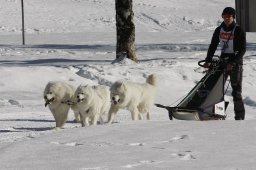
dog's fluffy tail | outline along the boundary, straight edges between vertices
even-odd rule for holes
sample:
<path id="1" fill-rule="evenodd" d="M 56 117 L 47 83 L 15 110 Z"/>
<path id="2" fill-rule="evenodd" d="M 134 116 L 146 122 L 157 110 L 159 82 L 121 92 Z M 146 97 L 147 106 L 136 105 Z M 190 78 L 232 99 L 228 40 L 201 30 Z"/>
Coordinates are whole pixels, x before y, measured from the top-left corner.
<path id="1" fill-rule="evenodd" d="M 147 77 L 146 82 L 154 86 L 157 86 L 157 76 L 154 74 L 152 74 Z"/>

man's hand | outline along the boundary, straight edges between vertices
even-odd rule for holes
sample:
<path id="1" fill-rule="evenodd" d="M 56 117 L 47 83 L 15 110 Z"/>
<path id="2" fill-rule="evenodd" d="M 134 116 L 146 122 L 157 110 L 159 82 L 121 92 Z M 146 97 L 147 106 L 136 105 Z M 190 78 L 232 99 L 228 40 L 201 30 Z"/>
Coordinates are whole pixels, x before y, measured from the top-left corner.
<path id="1" fill-rule="evenodd" d="M 204 68 L 209 68 L 210 67 L 210 63 L 209 62 L 205 62 L 203 65 Z"/>
<path id="2" fill-rule="evenodd" d="M 232 64 L 227 64 L 226 69 L 227 74 L 229 74 L 229 76 L 232 72 L 233 66 Z"/>

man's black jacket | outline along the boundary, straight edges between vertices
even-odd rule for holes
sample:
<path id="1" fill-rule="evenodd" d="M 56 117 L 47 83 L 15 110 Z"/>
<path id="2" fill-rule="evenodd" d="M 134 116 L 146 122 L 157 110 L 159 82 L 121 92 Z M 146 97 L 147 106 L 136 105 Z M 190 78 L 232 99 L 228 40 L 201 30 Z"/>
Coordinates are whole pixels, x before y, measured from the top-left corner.
<path id="1" fill-rule="evenodd" d="M 234 22 L 228 27 L 226 26 L 224 22 L 221 25 L 215 29 L 207 54 L 206 61 L 211 61 L 214 54 L 220 41 L 219 38 L 219 36 L 221 28 L 223 28 L 225 32 L 226 31 L 232 31 L 235 26 L 236 26 L 234 33 L 233 46 L 235 54 L 229 59 L 229 63 L 236 65 L 238 64 L 241 65 L 243 64 L 243 55 L 245 54 L 246 50 L 246 37 L 245 33 L 241 28 L 241 27 Z"/>

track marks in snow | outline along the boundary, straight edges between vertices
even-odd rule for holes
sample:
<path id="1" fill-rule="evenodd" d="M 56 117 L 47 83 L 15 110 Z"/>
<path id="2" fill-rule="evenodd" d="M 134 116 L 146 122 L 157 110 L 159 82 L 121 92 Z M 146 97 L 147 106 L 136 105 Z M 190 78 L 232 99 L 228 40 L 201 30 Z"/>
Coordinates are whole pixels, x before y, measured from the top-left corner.
<path id="1" fill-rule="evenodd" d="M 99 148 L 97 147 L 110 147 L 116 145 L 118 144 L 116 144 L 103 141 L 92 142 L 88 143 L 79 142 L 75 141 L 71 142 L 63 142 L 53 141 L 49 143 L 51 144 L 65 146 L 69 146 L 73 147 L 80 146 L 86 145 L 85 146 L 95 147 Z"/>
<path id="2" fill-rule="evenodd" d="M 0 97 L 0 108 L 6 106 L 15 106 L 23 108 L 24 106 L 22 104 L 21 105 L 19 101 L 12 99 L 1 99 Z"/>
<path id="3" fill-rule="evenodd" d="M 159 141 L 155 141 L 152 143 L 136 142 L 132 143 L 128 143 L 127 145 L 132 146 L 143 146 L 150 145 L 154 144 L 153 145 L 157 144 L 170 143 L 181 140 L 187 139 L 188 137 L 188 135 L 179 135 L 181 136 L 176 136 L 168 140 Z"/>
<path id="4" fill-rule="evenodd" d="M 85 65 L 84 67 L 79 69 L 76 74 L 84 78 L 89 79 L 93 81 L 97 80 L 98 84 L 110 86 L 113 83 L 107 79 L 107 75 L 104 72 L 104 68 L 100 66 L 98 67 L 89 65 Z"/>
<path id="5" fill-rule="evenodd" d="M 172 142 L 180 140 L 187 139 L 188 137 L 188 135 L 179 135 L 181 136 L 176 136 L 172 138 L 169 142 Z"/>
<path id="6" fill-rule="evenodd" d="M 105 167 L 90 167 L 88 168 L 82 168 L 78 170 L 109 170 L 109 168 Z"/>
<path id="7" fill-rule="evenodd" d="M 144 146 L 146 144 L 144 143 L 130 143 L 127 145 L 132 146 Z"/>
<path id="8" fill-rule="evenodd" d="M 188 138 L 188 135 L 179 135 L 181 136 L 176 136 L 170 139 L 171 140 L 157 141 L 156 143 L 160 144 L 165 143 L 170 143 L 181 140 Z"/>
<path id="9" fill-rule="evenodd" d="M 148 64 L 145 66 L 145 64 L 134 64 L 134 67 L 131 68 L 130 64 L 129 63 L 127 67 L 126 64 L 122 65 L 123 69 L 121 71 L 119 65 L 117 65 L 113 64 L 114 65 L 101 65 L 91 66 L 93 65 L 74 66 L 69 70 L 75 70 L 75 74 L 79 76 L 101 85 L 111 86 L 113 82 L 114 82 L 120 79 L 124 80 L 128 80 L 136 82 L 145 82 L 146 77 L 151 74 L 155 72 L 152 71 L 140 69 L 142 68 L 140 67 L 150 67 Z M 138 74 L 138 69 L 140 73 L 141 74 L 140 79 L 134 79 L 134 74 Z M 117 77 L 121 77 L 120 76 L 122 77 L 117 79 Z"/>
<path id="10" fill-rule="evenodd" d="M 179 143 L 190 138 L 189 137 L 188 135 L 178 135 L 171 138 L 172 139 L 156 141 L 145 143 L 147 142 L 138 142 L 128 143 L 127 145 L 131 146 L 132 147 L 150 147 L 153 149 L 160 149 L 164 151 L 162 152 L 170 152 L 167 150 L 171 149 L 175 142 L 177 142 Z M 198 159 L 193 155 L 191 150 L 186 150 L 188 151 L 181 151 L 173 152 L 169 155 L 174 159 L 178 159 L 182 161 L 189 161 Z M 120 167 L 129 169 L 132 168 L 137 168 L 140 166 L 164 163 L 166 160 L 159 161 L 153 160 L 142 160 L 144 161 L 139 161 L 135 163 L 131 163 Z"/>
<path id="11" fill-rule="evenodd" d="M 135 163 L 133 163 L 122 165 L 120 165 L 120 168 L 125 169 L 129 169 L 138 167 L 146 165 L 149 165 L 162 163 L 162 161 L 146 160 L 142 160 Z M 103 167 L 88 167 L 86 168 L 81 168 L 78 170 L 108 170 L 113 168 Z"/>
<path id="12" fill-rule="evenodd" d="M 58 142 L 52 141 L 54 142 L 50 142 L 50 144 L 59 145 L 69 146 L 72 147 L 79 146 L 83 145 L 83 144 L 75 142 L 68 142 L 66 143 L 62 142 Z"/>
<path id="13" fill-rule="evenodd" d="M 157 164 L 163 162 L 161 161 L 148 160 L 145 160 L 141 161 L 136 162 L 138 163 L 123 165 L 125 166 L 120 166 L 123 168 L 128 168 L 126 169 L 133 168 L 144 165 Z"/>
<path id="14" fill-rule="evenodd" d="M 89 145 L 93 147 L 111 147 L 115 145 L 116 145 L 116 144 L 108 142 L 102 141 L 98 142 L 88 143 L 85 145 Z"/>
<path id="15" fill-rule="evenodd" d="M 119 145 L 122 149 L 124 146 L 131 147 L 143 147 L 140 149 L 144 150 L 144 147 L 147 151 L 149 149 L 147 148 L 158 149 L 163 149 L 163 152 L 165 152 L 169 153 L 169 158 L 167 159 L 160 160 L 143 157 L 142 158 L 135 161 L 133 159 L 124 163 L 118 165 L 118 164 L 113 167 L 113 166 L 96 165 L 95 167 L 89 167 L 79 168 L 79 170 L 107 170 L 115 168 L 118 169 L 118 168 L 123 169 L 129 169 L 144 168 L 154 166 L 159 166 L 156 164 L 162 164 L 172 160 L 178 159 L 181 161 L 189 161 L 196 160 L 196 157 L 193 155 L 191 150 L 172 152 L 168 151 L 173 148 L 176 141 L 178 145 L 182 141 L 189 139 L 189 136 L 185 134 L 180 134 L 182 135 L 178 135 L 174 136 L 167 140 L 152 141 L 148 142 L 144 142 L 116 143 L 112 143 L 104 141 L 97 141 L 85 143 L 77 141 L 61 142 L 54 141 L 50 142 L 50 144 L 58 146 L 67 147 L 78 147 L 80 146 L 81 148 L 86 147 L 119 147 Z"/>
<path id="16" fill-rule="evenodd" d="M 252 100 L 248 95 L 246 98 L 245 96 L 244 102 L 245 104 L 251 107 L 256 107 L 256 101 Z"/>
<path id="17" fill-rule="evenodd" d="M 135 3 L 137 5 L 135 6 L 147 7 L 152 8 L 156 8 L 157 6 L 156 5 L 148 4 L 141 2 Z"/>
<path id="18" fill-rule="evenodd" d="M 191 151 L 183 151 L 185 152 L 174 153 L 171 155 L 181 160 L 187 161 L 190 160 L 195 160 L 196 158 L 197 157 L 193 156 Z"/>
<path id="19" fill-rule="evenodd" d="M 156 141 L 155 141 L 152 143 L 147 143 L 139 142 L 129 143 L 126 145 L 133 146 L 140 146 L 153 145 L 157 145 L 167 143 L 171 143 L 181 140 L 187 139 L 188 137 L 188 135 L 179 135 L 181 136 L 176 136 L 168 140 Z M 160 147 L 154 146 L 152 147 L 154 148 L 158 148 Z"/>
<path id="20" fill-rule="evenodd" d="M 192 151 L 188 150 L 188 151 L 179 152 L 175 153 L 172 153 L 171 155 L 181 160 L 187 161 L 190 160 L 195 160 L 196 158 L 193 154 L 192 156 Z M 182 135 L 174 137 L 171 140 L 167 141 L 162 141 L 165 142 L 171 142 L 171 143 L 173 142 L 187 139 L 190 136 L 186 135 Z"/>
<path id="21" fill-rule="evenodd" d="M 182 136 L 177 136 L 172 139 L 176 141 L 177 140 L 185 139 L 188 138 L 188 135 L 180 135 Z"/>
<path id="22" fill-rule="evenodd" d="M 142 16 L 148 20 L 150 21 L 148 22 L 153 22 L 154 23 L 158 26 L 163 28 L 159 21 L 156 19 L 155 19 L 149 15 L 144 13 L 141 13 Z M 144 20 L 145 20 L 145 19 L 144 18 Z"/>

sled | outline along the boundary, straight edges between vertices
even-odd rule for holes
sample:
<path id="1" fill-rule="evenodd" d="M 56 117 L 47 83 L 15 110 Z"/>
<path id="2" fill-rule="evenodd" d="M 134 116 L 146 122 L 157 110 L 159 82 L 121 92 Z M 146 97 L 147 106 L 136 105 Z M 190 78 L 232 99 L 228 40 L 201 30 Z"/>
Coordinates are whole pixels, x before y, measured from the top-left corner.
<path id="1" fill-rule="evenodd" d="M 224 93 L 225 88 L 225 84 L 227 77 L 224 69 L 225 61 L 220 59 L 218 56 L 214 56 L 214 59 L 211 61 L 210 66 L 207 72 L 204 76 L 194 87 L 177 105 L 173 107 L 169 106 L 165 106 L 160 104 L 154 104 L 158 107 L 167 109 L 169 114 L 169 119 L 173 121 L 173 118 L 181 120 L 225 120 L 226 116 L 225 112 L 227 108 L 229 102 L 224 100 L 225 91 Z M 204 67 L 205 60 L 198 61 L 198 66 Z"/>

